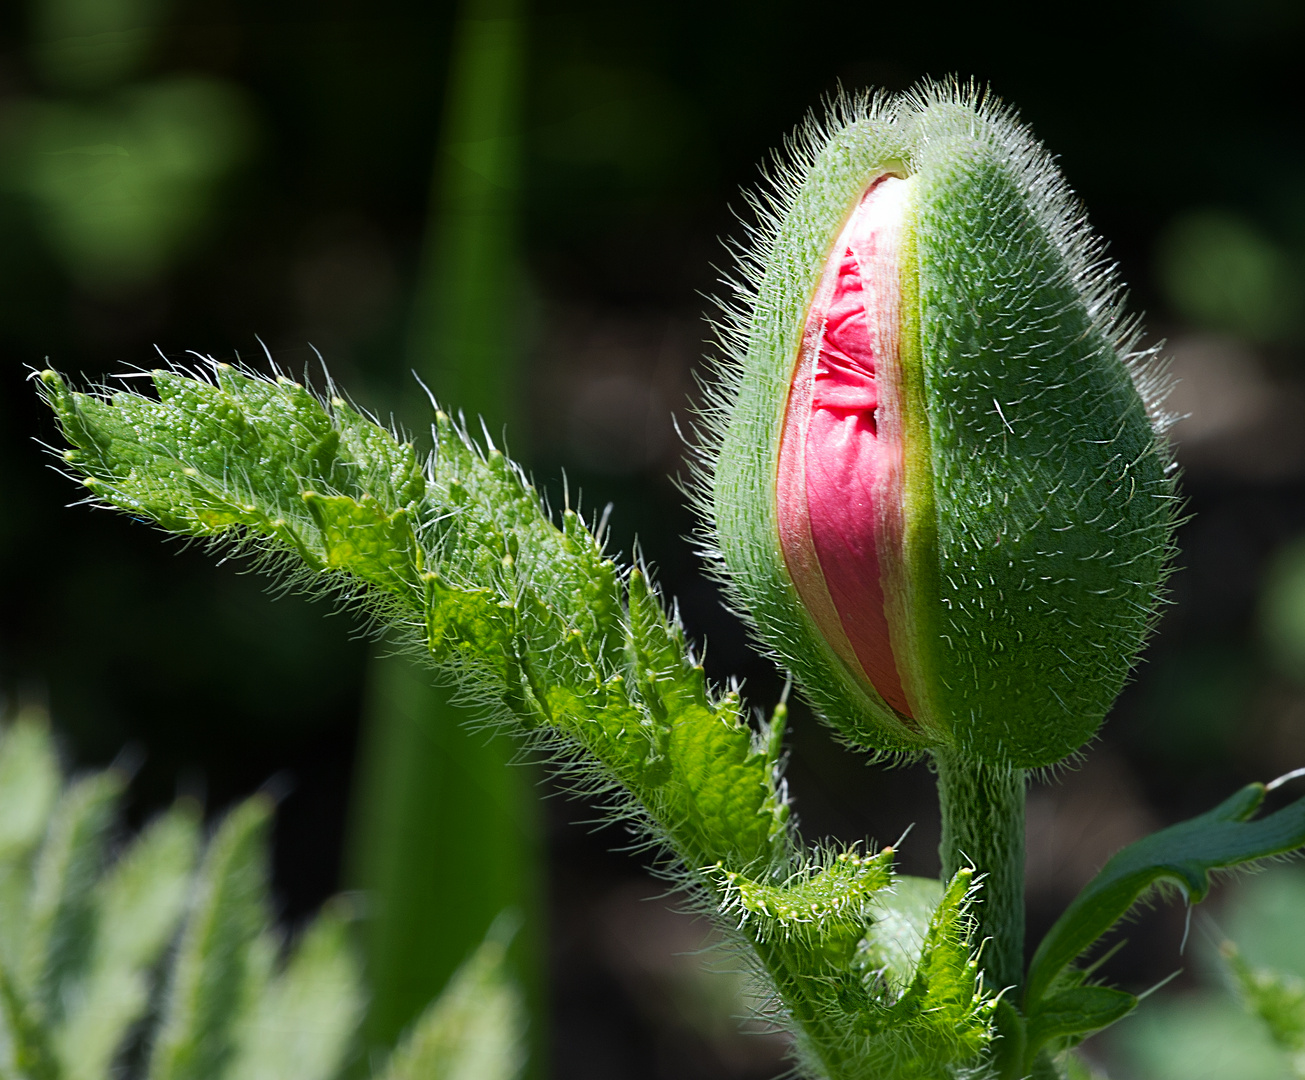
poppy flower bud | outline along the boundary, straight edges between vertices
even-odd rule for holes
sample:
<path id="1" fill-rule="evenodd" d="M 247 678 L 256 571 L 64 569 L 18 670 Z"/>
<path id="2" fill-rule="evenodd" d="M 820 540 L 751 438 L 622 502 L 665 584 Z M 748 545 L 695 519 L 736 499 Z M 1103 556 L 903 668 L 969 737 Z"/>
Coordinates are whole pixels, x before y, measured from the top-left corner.
<path id="1" fill-rule="evenodd" d="M 1049 156 L 1008 113 L 956 88 L 930 86 L 905 98 L 845 103 L 827 131 L 807 131 L 758 236 L 760 253 L 744 261 L 752 286 L 723 337 L 731 361 L 711 416 L 714 429 L 701 496 L 724 576 L 738 606 L 825 718 L 855 745 L 884 750 L 952 748 L 993 764 L 1027 767 L 1051 764 L 1078 749 L 1099 727 L 1153 625 L 1171 549 L 1176 494 L 1160 409 L 1163 381 L 1150 352 L 1135 352 L 1136 326 L 1120 317 L 1118 285 Z"/>

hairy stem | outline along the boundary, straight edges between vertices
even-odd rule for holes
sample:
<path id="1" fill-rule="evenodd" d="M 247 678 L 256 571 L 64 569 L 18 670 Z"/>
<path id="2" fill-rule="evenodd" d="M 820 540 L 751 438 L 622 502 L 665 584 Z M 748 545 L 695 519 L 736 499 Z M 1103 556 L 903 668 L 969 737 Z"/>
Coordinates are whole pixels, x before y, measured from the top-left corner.
<path id="1" fill-rule="evenodd" d="M 977 940 L 985 940 L 980 959 L 986 982 L 993 991 L 1017 986 L 1022 982 L 1024 936 L 1025 770 L 984 765 L 957 752 L 935 750 L 942 821 L 940 849 L 943 881 L 949 880 L 961 867 L 971 866 L 984 878 L 976 915 L 979 922 Z"/>

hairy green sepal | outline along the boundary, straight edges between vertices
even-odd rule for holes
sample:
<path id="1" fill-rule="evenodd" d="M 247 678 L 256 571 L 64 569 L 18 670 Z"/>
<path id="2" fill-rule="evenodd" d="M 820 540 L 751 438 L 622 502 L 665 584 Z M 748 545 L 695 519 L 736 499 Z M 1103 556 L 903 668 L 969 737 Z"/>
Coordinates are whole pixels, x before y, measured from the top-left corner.
<path id="1" fill-rule="evenodd" d="M 1046 766 L 1079 748 L 1101 724 L 1151 627 L 1170 550 L 1175 495 L 1159 427 L 1160 382 L 1118 311 L 1118 290 L 1049 156 L 1009 114 L 955 88 L 932 86 L 903 98 L 846 103 L 824 129 L 813 125 L 795 141 L 793 162 L 782 165 L 751 251 L 742 257 L 743 293 L 722 334 L 724 387 L 709 409 L 700 503 L 726 584 L 762 639 L 830 723 L 855 745 L 883 751 L 945 748 L 1003 767 Z M 809 308 L 838 234 L 869 184 L 887 172 L 913 179 L 914 188 L 904 229 L 901 280 L 901 409 L 905 430 L 901 551 L 879 553 L 885 588 L 895 656 L 914 716 L 901 719 L 839 660 L 800 601 L 781 552 L 776 504 L 781 432 Z"/>

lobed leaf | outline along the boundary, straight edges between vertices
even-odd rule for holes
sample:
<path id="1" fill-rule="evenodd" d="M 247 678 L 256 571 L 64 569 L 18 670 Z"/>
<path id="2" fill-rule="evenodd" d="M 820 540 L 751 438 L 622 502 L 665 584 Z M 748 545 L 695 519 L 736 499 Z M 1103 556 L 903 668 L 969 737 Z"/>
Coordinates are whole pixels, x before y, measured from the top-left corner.
<path id="1" fill-rule="evenodd" d="M 336 397 L 321 402 L 298 385 L 213 365 L 211 381 L 155 371 L 158 400 L 126 392 L 103 398 L 72 392 L 55 372 L 42 373 L 42 386 L 73 448 L 65 456 L 98 500 L 178 531 L 258 551 L 310 588 L 334 590 L 371 611 L 489 719 L 541 734 L 584 760 L 599 788 L 619 792 L 619 807 L 674 851 L 687 881 L 724 906 L 753 948 L 797 1026 L 803 1055 L 818 1074 L 836 1078 L 933 1076 L 953 1062 L 977 1060 L 989 1041 L 993 1009 L 974 965 L 968 875 L 961 875 L 919 910 L 919 949 L 897 948 L 891 975 L 877 957 L 875 924 L 889 908 L 871 903 L 892 887 L 891 853 L 813 858 L 794 843 L 780 772 L 784 708 L 767 724 L 749 725 L 737 693 L 712 691 L 677 622 L 640 569 L 622 570 L 569 507 L 555 523 L 522 473 L 496 449 L 480 450 L 443 412 L 435 415 L 435 453 L 428 459 Z M 232 1059 L 238 975 L 207 990 L 196 982 L 200 954 L 222 969 L 208 931 L 188 929 L 152 1080 L 182 1080 Z M 391 1067 L 417 1069 L 437 1037 L 421 1027 Z"/>
<path id="2" fill-rule="evenodd" d="M 65 456 L 99 499 L 177 531 L 250 545 L 298 564 L 297 574 L 312 587 L 340 589 L 395 624 L 487 717 L 550 730 L 593 756 L 604 781 L 635 795 L 656 835 L 668 840 L 691 869 L 722 863 L 732 869 L 788 873 L 787 809 L 776 785 L 777 744 L 745 724 L 736 694 L 712 695 L 702 670 L 689 655 L 682 631 L 640 572 L 622 573 L 571 509 L 555 525 L 521 472 L 494 448 L 482 453 L 442 412 L 435 420 L 436 455 L 424 464 L 412 448 L 335 397 L 325 404 L 288 379 L 268 381 L 216 364 L 211 382 L 162 371 L 152 373 L 159 400 L 125 392 L 102 398 L 72 392 L 55 372 L 42 373 L 42 386 L 74 448 Z"/>

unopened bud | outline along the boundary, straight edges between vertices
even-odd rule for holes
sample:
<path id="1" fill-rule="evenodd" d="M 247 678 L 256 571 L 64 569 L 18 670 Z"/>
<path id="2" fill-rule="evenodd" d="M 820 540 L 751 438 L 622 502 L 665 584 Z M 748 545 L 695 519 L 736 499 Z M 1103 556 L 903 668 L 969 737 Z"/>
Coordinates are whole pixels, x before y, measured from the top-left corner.
<path id="1" fill-rule="evenodd" d="M 1008 114 L 950 89 L 934 87 L 910 98 L 853 109 L 798 165 L 757 267 L 756 292 L 732 336 L 735 376 L 719 404 L 719 435 L 706 494 L 723 565 L 740 606 L 825 717 L 852 742 L 881 750 L 951 747 L 989 762 L 1028 767 L 1053 763 L 1088 741 L 1117 695 L 1153 623 L 1171 546 L 1175 493 L 1157 400 L 1160 381 L 1117 311 L 1118 290 L 1050 158 Z"/>

